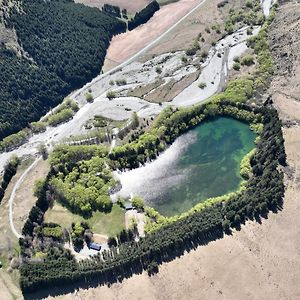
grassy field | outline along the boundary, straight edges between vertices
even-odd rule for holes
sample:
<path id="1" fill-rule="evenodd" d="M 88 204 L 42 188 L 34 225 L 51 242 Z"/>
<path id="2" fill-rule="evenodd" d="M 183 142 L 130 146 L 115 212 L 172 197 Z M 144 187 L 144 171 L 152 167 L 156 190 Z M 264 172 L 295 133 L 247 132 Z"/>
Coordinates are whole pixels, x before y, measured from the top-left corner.
<path id="1" fill-rule="evenodd" d="M 82 216 L 71 213 L 68 209 L 56 202 L 53 207 L 53 208 L 48 210 L 45 215 L 45 222 L 53 222 L 58 224 L 65 228 L 70 228 L 72 222 L 85 221 L 89 224 L 93 232 L 96 233 L 111 236 L 116 236 L 121 230 L 125 228 L 125 211 L 118 206 L 119 205 L 114 205 L 110 213 L 95 212 L 91 218 L 87 219 L 83 218 Z"/>

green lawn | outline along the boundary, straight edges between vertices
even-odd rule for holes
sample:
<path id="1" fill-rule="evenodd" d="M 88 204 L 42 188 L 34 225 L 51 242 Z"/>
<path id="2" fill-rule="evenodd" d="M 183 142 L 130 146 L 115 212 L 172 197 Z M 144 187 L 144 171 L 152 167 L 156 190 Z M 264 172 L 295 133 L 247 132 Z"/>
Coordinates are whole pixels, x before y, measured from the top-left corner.
<path id="1" fill-rule="evenodd" d="M 114 236 L 118 233 L 125 228 L 125 211 L 118 206 L 120 205 L 114 205 L 110 213 L 95 212 L 91 218 L 87 219 L 83 218 L 82 216 L 71 213 L 70 211 L 58 203 L 56 202 L 53 207 L 53 208 L 48 210 L 45 215 L 45 222 L 51 222 L 56 223 L 68 229 L 70 228 L 72 222 L 85 221 L 89 224 L 93 232 L 96 233 L 110 236 Z"/>
<path id="2" fill-rule="evenodd" d="M 92 226 L 92 230 L 96 233 L 105 234 L 109 236 L 114 236 L 120 232 L 121 230 L 125 228 L 125 210 L 121 209 L 119 205 L 114 205 L 112 210 L 111 212 L 107 214 L 100 212 L 95 212 L 88 222 Z"/>

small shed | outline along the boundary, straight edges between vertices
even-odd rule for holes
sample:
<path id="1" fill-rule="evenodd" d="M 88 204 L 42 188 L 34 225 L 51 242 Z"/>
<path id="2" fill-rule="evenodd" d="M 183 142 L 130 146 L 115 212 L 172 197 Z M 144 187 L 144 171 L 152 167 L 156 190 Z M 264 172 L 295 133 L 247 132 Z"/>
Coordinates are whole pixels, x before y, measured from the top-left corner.
<path id="1" fill-rule="evenodd" d="M 131 202 L 127 202 L 127 204 L 126 202 L 124 206 L 125 210 L 132 210 L 133 208 L 133 206 Z"/>
<path id="2" fill-rule="evenodd" d="M 90 243 L 89 248 L 94 250 L 99 251 L 101 250 L 101 245 L 96 243 Z"/>

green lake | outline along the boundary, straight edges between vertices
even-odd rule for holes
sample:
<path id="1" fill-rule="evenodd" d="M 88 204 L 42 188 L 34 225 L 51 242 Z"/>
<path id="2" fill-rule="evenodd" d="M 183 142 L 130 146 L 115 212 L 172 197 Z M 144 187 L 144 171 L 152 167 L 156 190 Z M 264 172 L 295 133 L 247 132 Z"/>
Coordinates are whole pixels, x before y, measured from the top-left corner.
<path id="1" fill-rule="evenodd" d="M 151 206 L 163 215 L 170 216 L 184 212 L 188 210 L 198 203 L 210 197 L 219 196 L 238 189 L 240 183 L 242 179 L 239 173 L 241 159 L 251 150 L 255 147 L 254 141 L 256 136 L 254 132 L 250 130 L 249 125 L 234 119 L 225 117 L 220 117 L 214 120 L 205 122 L 199 125 L 195 128 L 177 138 L 171 146 L 154 161 L 134 170 L 129 171 L 119 174 L 122 185 L 122 189 L 119 194 L 125 197 L 129 195 L 138 195 L 144 198 L 147 205 Z"/>

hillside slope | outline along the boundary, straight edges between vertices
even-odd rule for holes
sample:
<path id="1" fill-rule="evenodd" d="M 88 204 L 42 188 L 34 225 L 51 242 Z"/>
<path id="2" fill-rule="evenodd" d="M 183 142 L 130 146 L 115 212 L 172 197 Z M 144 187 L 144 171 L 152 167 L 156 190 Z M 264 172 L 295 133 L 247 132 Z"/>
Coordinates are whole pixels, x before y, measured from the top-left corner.
<path id="1" fill-rule="evenodd" d="M 0 139 L 28 125 L 29 122 L 37 120 L 52 107 L 56 105 L 71 91 L 87 82 L 100 73 L 111 37 L 116 34 L 125 30 L 125 23 L 104 14 L 97 9 L 87 7 L 68 0 L 50 1 L 46 2 L 42 0 L 22 0 L 20 8 L 13 6 L 3 21 L 11 30 L 7 31 L 13 38 L 15 31 L 19 46 L 9 47 L 3 42 L 0 46 L 0 71 L 2 75 L 0 83 Z M 3 1 L 2 8 L 7 10 L 7 4 Z M 25 52 L 14 51 L 21 47 Z"/>

